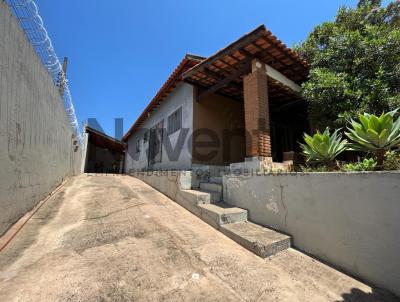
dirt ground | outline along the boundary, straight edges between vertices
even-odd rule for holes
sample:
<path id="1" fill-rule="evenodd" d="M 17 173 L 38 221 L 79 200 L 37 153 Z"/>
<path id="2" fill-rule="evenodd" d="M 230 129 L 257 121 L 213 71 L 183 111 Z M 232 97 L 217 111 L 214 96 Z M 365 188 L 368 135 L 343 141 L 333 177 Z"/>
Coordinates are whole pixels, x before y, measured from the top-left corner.
<path id="1" fill-rule="evenodd" d="M 163 195 L 137 179 L 127 176 L 94 176 L 82 175 L 72 179 L 37 212 L 8 246 L 0 254 L 0 301 L 319 301 L 398 301 L 383 290 L 374 289 L 293 249 L 287 250 L 265 260 L 249 252 L 190 213 Z"/>

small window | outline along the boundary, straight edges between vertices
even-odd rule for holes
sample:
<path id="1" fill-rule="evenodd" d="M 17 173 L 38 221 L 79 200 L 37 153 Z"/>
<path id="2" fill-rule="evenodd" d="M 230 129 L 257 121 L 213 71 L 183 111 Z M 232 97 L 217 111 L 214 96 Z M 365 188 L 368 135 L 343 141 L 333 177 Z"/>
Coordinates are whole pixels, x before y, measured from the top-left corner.
<path id="1" fill-rule="evenodd" d="M 145 144 L 148 140 L 148 132 L 147 130 L 144 134 L 143 139 Z"/>
<path id="2" fill-rule="evenodd" d="M 182 107 L 181 107 L 173 113 L 168 117 L 168 135 L 173 133 L 177 131 L 182 128 Z"/>
<path id="3" fill-rule="evenodd" d="M 140 139 L 136 141 L 136 152 L 139 153 L 140 151 Z"/>

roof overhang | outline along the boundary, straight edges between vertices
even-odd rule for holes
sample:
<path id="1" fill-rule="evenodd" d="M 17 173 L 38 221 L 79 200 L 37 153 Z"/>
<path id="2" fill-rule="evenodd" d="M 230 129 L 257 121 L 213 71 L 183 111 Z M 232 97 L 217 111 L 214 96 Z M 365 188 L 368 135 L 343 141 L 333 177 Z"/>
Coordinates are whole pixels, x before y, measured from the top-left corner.
<path id="1" fill-rule="evenodd" d="M 128 131 L 123 137 L 121 141 L 126 142 L 131 135 L 131 134 L 138 130 L 142 124 L 149 115 L 154 110 L 161 104 L 163 100 L 169 96 L 169 95 L 182 80 L 182 74 L 206 58 L 190 54 L 186 54 L 184 58 L 176 68 L 151 101 Z"/>
<path id="2" fill-rule="evenodd" d="M 97 130 L 86 125 L 84 131 L 89 134 L 88 141 L 98 147 L 106 149 L 113 150 L 117 152 L 123 152 L 125 148 L 124 143 L 105 134 Z"/>
<path id="3" fill-rule="evenodd" d="M 237 99 L 243 99 L 243 77 L 251 72 L 251 65 L 254 60 L 258 60 L 266 65 L 266 71 L 269 78 L 269 93 L 272 99 L 276 98 L 281 100 L 299 98 L 299 92 L 301 83 L 307 79 L 309 69 L 307 63 L 295 52 L 289 48 L 272 34 L 263 24 L 257 28 L 185 72 L 183 75 L 184 80 L 200 87 L 200 91 L 198 96 L 198 100 L 212 93 L 219 93 Z"/>
<path id="4" fill-rule="evenodd" d="M 250 73 L 253 60 L 258 60 L 266 65 L 266 71 L 269 79 L 268 86 L 271 103 L 278 99 L 280 103 L 301 101 L 299 93 L 300 84 L 307 79 L 309 68 L 306 62 L 295 52 L 289 48 L 262 25 L 206 59 L 202 57 L 188 54 L 184 58 L 125 135 L 121 140 L 125 143 L 133 133 L 138 130 L 151 113 L 164 101 L 182 80 L 200 87 L 197 101 L 211 93 L 218 93 L 236 99 L 243 100 L 243 77 Z"/>

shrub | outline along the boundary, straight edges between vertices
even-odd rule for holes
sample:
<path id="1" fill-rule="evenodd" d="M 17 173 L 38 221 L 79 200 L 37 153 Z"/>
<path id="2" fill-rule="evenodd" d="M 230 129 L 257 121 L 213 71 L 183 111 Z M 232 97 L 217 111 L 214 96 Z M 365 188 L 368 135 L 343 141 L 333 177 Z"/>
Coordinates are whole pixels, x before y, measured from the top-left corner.
<path id="1" fill-rule="evenodd" d="M 353 163 L 348 163 L 343 165 L 342 168 L 345 171 L 349 171 L 347 172 L 354 171 L 372 171 L 376 169 L 377 163 L 375 159 L 373 158 L 365 158 L 364 160 L 359 162 Z"/>
<path id="2" fill-rule="evenodd" d="M 300 165 L 300 172 L 306 172 L 304 173 L 311 172 L 329 172 L 333 170 L 324 165 L 308 166 L 306 166 Z"/>
<path id="3" fill-rule="evenodd" d="M 384 170 L 400 170 L 400 154 L 397 152 L 393 151 L 389 151 L 385 153 L 385 159 L 383 165 Z"/>
<path id="4" fill-rule="evenodd" d="M 303 150 L 303 154 L 307 157 L 307 163 L 313 163 L 322 164 L 333 168 L 335 158 L 341 153 L 346 150 L 347 141 L 342 139 L 342 135 L 338 133 L 338 130 L 335 130 L 331 135 L 327 127 L 323 133 L 318 131 L 312 136 L 304 133 L 304 140 L 306 144 L 299 144 Z"/>

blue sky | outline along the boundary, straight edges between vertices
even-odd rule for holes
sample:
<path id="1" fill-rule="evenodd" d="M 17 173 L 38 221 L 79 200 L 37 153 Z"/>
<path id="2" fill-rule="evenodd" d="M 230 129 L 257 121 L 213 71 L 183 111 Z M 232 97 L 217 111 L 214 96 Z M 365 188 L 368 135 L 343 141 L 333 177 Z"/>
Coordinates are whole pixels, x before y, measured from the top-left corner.
<path id="1" fill-rule="evenodd" d="M 332 20 L 341 5 L 356 6 L 357 0 L 303 0 L 272 1 L 262 0 L 251 1 L 237 0 L 205 0 L 201 1 L 179 0 L 148 0 L 144 1 L 124 0 L 73 0 L 63 1 L 35 0 L 60 60 L 65 56 L 69 56 L 68 77 L 78 120 L 82 124 L 88 118 L 96 118 L 107 134 L 114 136 L 114 118 L 124 118 L 124 133 L 125 133 L 186 53 L 190 53 L 207 56 L 215 52 L 261 24 L 265 24 L 274 34 L 289 46 L 306 38 L 315 25 L 327 20 Z"/>

